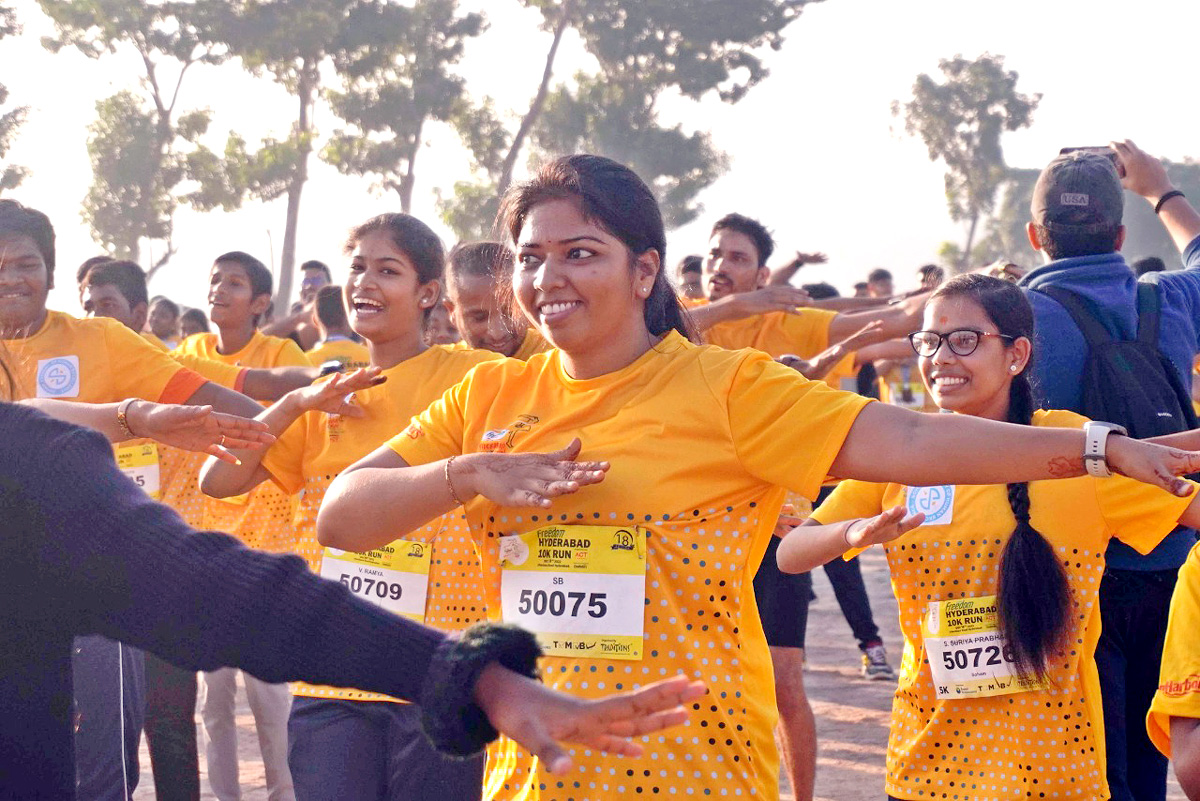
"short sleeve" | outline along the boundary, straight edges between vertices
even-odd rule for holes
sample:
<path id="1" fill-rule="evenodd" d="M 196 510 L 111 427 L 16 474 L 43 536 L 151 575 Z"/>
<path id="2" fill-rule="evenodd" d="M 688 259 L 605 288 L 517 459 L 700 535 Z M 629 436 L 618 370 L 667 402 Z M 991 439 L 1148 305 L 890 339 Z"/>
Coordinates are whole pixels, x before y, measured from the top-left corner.
<path id="1" fill-rule="evenodd" d="M 311 426 L 310 415 L 324 414 L 322 412 L 307 412 L 292 423 L 276 440 L 269 448 L 262 458 L 261 465 L 270 475 L 274 483 L 286 494 L 293 495 L 299 492 L 304 484 L 304 456 Z"/>
<path id="2" fill-rule="evenodd" d="M 419 414 L 412 418 L 408 426 L 386 444 L 410 465 L 424 464 L 464 453 L 465 421 L 464 411 L 470 387 L 477 370 L 473 369 L 460 383 L 446 390 L 442 396 Z"/>
<path id="3" fill-rule="evenodd" d="M 277 353 L 272 367 L 313 367 L 304 351 L 291 339 L 283 339 L 283 344 Z"/>
<path id="4" fill-rule="evenodd" d="M 882 513 L 884 496 L 888 485 L 884 483 L 877 483 L 854 480 L 843 480 L 812 514 L 811 518 L 823 524 L 830 524 L 853 519 L 872 517 Z"/>
<path id="5" fill-rule="evenodd" d="M 795 313 L 781 313 L 780 324 L 790 351 L 803 358 L 812 358 L 830 347 L 829 334 L 830 326 L 838 314 L 834 311 L 812 308 L 804 308 Z"/>
<path id="6" fill-rule="evenodd" d="M 200 375 L 207 380 L 226 388 L 240 390 L 241 383 L 240 379 L 245 369 L 237 366 L 187 353 L 171 352 L 171 356 L 176 362 Z"/>
<path id="7" fill-rule="evenodd" d="M 1193 500 L 1194 494 L 1181 498 L 1156 487 L 1118 475 L 1107 478 L 1093 479 L 1100 511 L 1111 534 L 1142 554 L 1150 553 L 1178 524 L 1178 520 Z"/>
<path id="8" fill-rule="evenodd" d="M 160 350 L 137 334 L 120 324 L 112 324 L 104 329 L 114 384 L 118 397 L 134 397 L 166 403 L 178 403 L 186 401 L 207 379 L 184 367 L 168 352 Z"/>
<path id="9" fill-rule="evenodd" d="M 870 401 L 855 394 L 833 390 L 823 383 L 806 380 L 796 372 L 761 354 L 747 354 L 733 376 L 728 398 L 728 415 L 731 434 L 738 457 L 748 472 L 769 483 L 787 488 L 809 498 L 816 496 L 860 411 Z"/>
<path id="10" fill-rule="evenodd" d="M 1171 604 L 1161 664 L 1159 685 L 1151 704 L 1146 723 L 1149 737 L 1164 755 L 1171 757 L 1170 728 L 1170 717 L 1200 718 L 1200 639 L 1195 635 L 1200 629 L 1200 545 L 1193 548 L 1179 573 Z"/>

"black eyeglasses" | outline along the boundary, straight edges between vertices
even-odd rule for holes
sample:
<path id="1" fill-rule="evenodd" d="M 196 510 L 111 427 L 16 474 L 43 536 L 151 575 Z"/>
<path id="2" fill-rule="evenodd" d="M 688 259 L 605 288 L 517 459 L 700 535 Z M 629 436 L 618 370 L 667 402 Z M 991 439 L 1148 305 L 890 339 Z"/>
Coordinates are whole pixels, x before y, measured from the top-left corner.
<path id="1" fill-rule="evenodd" d="M 933 357 L 945 341 L 953 353 L 959 356 L 969 356 L 977 349 L 982 337 L 996 337 L 1010 342 L 1015 340 L 1015 337 L 996 333 L 984 332 L 973 329 L 957 329 L 944 334 L 932 331 L 917 331 L 908 336 L 912 348 L 920 357 Z"/>

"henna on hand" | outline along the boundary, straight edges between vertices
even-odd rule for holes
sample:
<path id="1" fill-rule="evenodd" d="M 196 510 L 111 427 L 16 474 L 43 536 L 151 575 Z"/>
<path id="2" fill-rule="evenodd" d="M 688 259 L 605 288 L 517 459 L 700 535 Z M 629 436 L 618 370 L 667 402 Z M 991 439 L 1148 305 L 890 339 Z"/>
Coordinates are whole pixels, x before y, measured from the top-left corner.
<path id="1" fill-rule="evenodd" d="M 1067 478 L 1081 475 L 1085 473 L 1085 470 L 1082 457 L 1064 457 L 1060 456 L 1050 460 L 1047 466 L 1051 476 L 1054 478 Z"/>

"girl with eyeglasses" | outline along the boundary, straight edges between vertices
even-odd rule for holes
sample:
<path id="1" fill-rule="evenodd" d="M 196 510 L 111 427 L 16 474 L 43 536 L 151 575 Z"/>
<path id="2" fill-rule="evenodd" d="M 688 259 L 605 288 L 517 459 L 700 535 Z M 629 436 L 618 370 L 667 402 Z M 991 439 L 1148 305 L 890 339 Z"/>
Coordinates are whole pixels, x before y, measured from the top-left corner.
<path id="1" fill-rule="evenodd" d="M 846 481 L 802 525 L 790 532 L 777 550 L 780 569 L 794 573 L 872 544 L 885 545 L 905 646 L 887 753 L 886 791 L 894 799 L 1050 797 L 1108 799 L 1100 689 L 1093 655 L 1100 632 L 1098 596 L 1106 546 L 1113 536 L 1146 553 L 1178 524 L 1200 524 L 1200 504 L 1195 493 L 1186 498 L 1122 477 L 1080 476 L 1059 481 L 926 487 Z M 925 329 L 909 335 L 926 385 L 942 411 L 1042 428 L 1078 428 L 1085 419 L 1068 411 L 1034 411 L 1028 369 L 1032 357 L 1033 313 L 1022 291 L 1010 282 L 981 275 L 961 275 L 933 293 L 925 311 Z"/>

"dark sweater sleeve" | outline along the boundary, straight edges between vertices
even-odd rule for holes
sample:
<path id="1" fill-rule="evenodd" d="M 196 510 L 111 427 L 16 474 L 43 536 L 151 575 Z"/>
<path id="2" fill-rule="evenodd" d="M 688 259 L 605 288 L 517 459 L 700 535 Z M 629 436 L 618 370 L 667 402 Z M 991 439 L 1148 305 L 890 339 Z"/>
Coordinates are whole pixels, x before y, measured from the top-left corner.
<path id="1" fill-rule="evenodd" d="M 6 441 L 0 448 L 7 481 L 16 481 L 37 516 L 38 534 L 43 535 L 34 564 L 74 613 L 78 633 L 96 632 L 151 651 L 183 667 L 206 670 L 235 665 L 269 682 L 291 680 L 358 688 L 412 700 L 419 695 L 429 664 L 446 635 L 393 615 L 352 596 L 346 588 L 313 575 L 300 557 L 256 553 L 225 534 L 193 532 L 172 510 L 149 499 L 115 467 L 110 445 L 99 434 L 23 410 L 0 425 Z"/>

